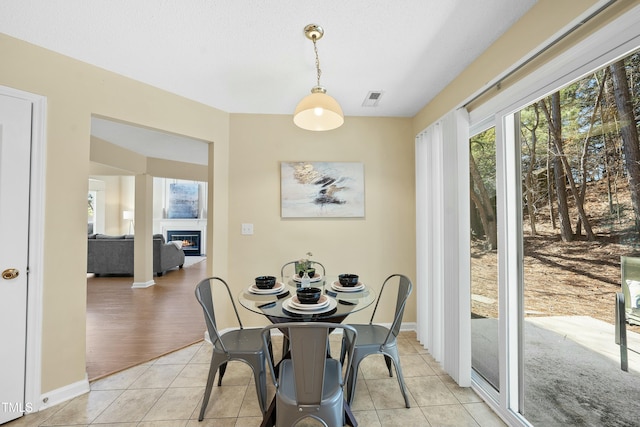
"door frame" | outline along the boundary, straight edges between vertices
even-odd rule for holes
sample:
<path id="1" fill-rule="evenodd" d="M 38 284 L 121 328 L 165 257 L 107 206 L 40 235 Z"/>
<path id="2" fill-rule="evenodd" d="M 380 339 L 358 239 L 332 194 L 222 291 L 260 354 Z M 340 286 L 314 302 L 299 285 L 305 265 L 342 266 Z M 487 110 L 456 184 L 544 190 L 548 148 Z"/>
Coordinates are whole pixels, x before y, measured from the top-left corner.
<path id="1" fill-rule="evenodd" d="M 47 102 L 46 97 L 0 85 L 0 95 L 13 97 L 26 100 L 32 103 L 32 125 L 30 178 L 28 250 L 28 278 L 25 376 L 25 408 L 35 413 L 44 405 L 41 399 L 42 325 L 43 302 L 42 298 L 43 282 L 44 248 L 43 242 L 44 230 L 44 215 L 46 140 L 46 112 Z"/>

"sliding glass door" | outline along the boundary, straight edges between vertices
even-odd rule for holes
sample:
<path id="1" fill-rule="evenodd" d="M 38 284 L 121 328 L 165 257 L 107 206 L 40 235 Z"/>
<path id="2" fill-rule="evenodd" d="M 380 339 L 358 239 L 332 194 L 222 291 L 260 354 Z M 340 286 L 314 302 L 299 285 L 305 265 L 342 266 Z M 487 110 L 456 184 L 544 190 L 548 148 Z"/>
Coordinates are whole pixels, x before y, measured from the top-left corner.
<path id="1" fill-rule="evenodd" d="M 521 411 L 534 425 L 635 425 L 640 413 L 640 360 L 631 356 L 628 373 L 621 371 L 619 355 L 614 345 L 614 317 L 616 293 L 621 291 L 620 256 L 638 256 L 640 244 L 640 142 L 638 136 L 640 120 L 640 54 L 633 53 L 601 68 L 533 103 L 519 111 L 522 195 L 522 228 L 524 299 L 524 405 Z M 638 326 L 628 326 L 629 338 L 640 338 Z"/>
<path id="2" fill-rule="evenodd" d="M 498 328 L 499 324 L 498 287 L 497 219 L 496 210 L 496 161 L 495 128 L 491 127 L 470 137 L 469 155 L 470 195 L 470 234 L 471 238 L 470 257 L 471 303 L 472 369 L 480 380 L 496 391 L 499 391 L 499 342 Z"/>
<path id="3" fill-rule="evenodd" d="M 613 22 L 510 86 L 502 88 L 494 98 L 469 108 L 472 136 L 469 141 L 470 219 L 471 251 L 470 264 L 473 387 L 512 425 L 557 425 L 616 426 L 637 425 L 640 412 L 640 326 L 625 323 L 629 344 L 628 371 L 621 370 L 621 358 L 615 335 L 615 295 L 623 290 L 622 284 L 640 288 L 640 276 L 621 284 L 621 257 L 640 258 L 640 50 L 640 6 Z M 627 304 L 632 305 L 640 300 L 628 292 Z"/>

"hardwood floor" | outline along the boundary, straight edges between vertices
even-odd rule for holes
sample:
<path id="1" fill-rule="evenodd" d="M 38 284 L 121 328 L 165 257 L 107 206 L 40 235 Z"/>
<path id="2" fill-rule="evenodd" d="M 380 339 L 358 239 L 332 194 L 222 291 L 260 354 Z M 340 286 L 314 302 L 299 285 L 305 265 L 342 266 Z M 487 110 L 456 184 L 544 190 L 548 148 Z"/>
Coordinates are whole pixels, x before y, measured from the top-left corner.
<path id="1" fill-rule="evenodd" d="M 202 310 L 194 295 L 194 290 L 197 283 L 206 276 L 206 260 L 178 270 L 172 270 L 159 277 L 154 277 L 156 285 L 143 289 L 131 289 L 133 277 L 87 277 L 87 342 L 86 367 L 89 379 L 91 381 L 153 359 L 202 340 L 206 329 Z"/>

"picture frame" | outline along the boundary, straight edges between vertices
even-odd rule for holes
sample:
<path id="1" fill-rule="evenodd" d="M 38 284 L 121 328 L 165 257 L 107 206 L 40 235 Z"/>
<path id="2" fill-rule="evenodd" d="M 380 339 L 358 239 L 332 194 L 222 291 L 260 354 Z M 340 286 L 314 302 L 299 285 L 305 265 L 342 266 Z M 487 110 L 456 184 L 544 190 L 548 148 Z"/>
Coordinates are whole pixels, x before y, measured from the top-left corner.
<path id="1" fill-rule="evenodd" d="M 360 162 L 291 161 L 282 161 L 280 165 L 281 169 L 281 218 L 356 218 L 365 216 L 364 165 Z"/>
<path id="2" fill-rule="evenodd" d="M 199 187 L 197 183 L 171 183 L 169 186 L 169 192 L 167 218 L 172 219 L 193 219 L 198 218 L 199 210 Z"/>

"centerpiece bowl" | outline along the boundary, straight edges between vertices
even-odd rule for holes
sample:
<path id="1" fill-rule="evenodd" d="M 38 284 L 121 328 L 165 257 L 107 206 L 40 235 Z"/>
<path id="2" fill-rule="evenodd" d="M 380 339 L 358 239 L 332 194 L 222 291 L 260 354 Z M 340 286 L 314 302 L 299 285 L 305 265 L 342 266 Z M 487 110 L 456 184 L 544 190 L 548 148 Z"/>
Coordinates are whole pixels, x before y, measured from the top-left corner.
<path id="1" fill-rule="evenodd" d="M 306 271 L 309 277 L 311 278 L 315 276 L 316 269 L 314 268 L 307 268 Z M 305 270 L 300 270 L 298 273 L 299 278 L 300 277 L 303 277 L 304 273 Z"/>

